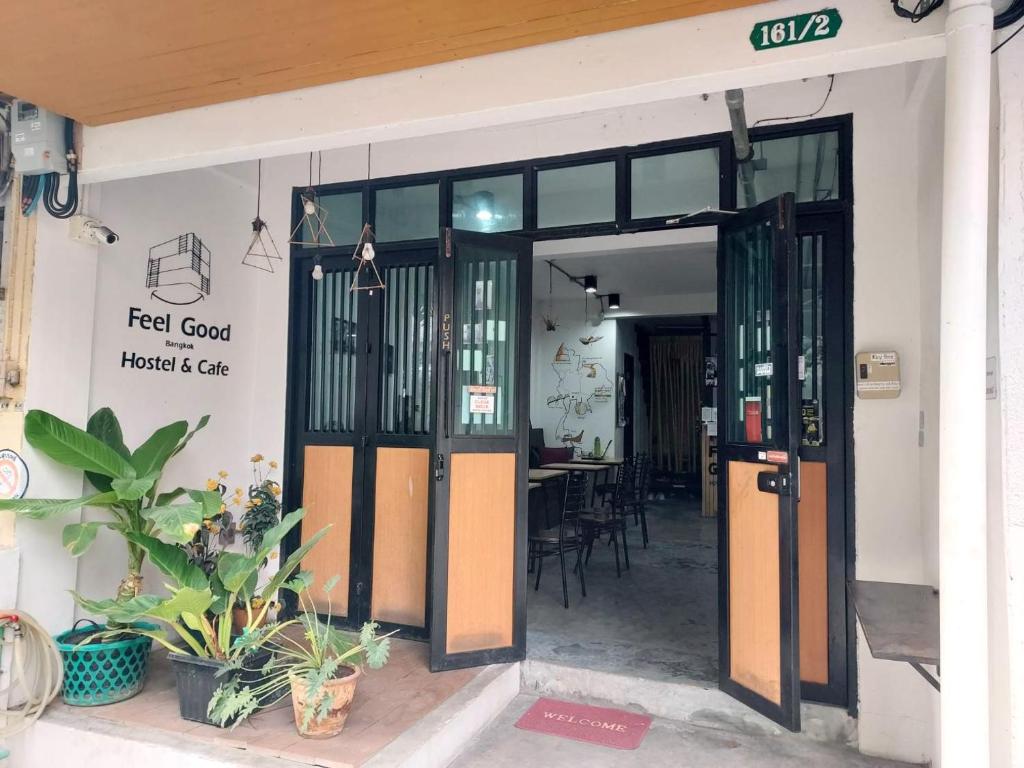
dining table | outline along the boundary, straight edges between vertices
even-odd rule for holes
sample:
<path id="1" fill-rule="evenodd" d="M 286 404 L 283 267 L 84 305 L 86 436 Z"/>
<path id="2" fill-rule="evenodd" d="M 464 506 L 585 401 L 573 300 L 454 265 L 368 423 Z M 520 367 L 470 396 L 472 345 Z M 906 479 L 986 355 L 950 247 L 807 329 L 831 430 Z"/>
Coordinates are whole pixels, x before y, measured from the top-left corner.
<path id="1" fill-rule="evenodd" d="M 542 469 L 586 473 L 590 475 L 591 487 L 591 507 L 594 507 L 596 496 L 597 473 L 607 473 L 610 469 L 609 465 L 590 462 L 575 461 L 554 463 L 542 465 Z"/>

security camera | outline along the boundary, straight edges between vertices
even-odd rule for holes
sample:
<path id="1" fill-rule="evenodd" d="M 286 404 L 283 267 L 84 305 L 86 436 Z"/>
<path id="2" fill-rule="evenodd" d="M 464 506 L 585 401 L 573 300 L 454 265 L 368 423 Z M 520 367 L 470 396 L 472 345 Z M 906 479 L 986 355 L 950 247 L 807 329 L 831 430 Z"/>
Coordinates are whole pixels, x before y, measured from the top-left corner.
<path id="1" fill-rule="evenodd" d="M 100 243 L 109 245 L 116 243 L 119 239 L 119 235 L 105 225 L 101 225 L 89 224 L 87 229 L 93 239 Z"/>
<path id="2" fill-rule="evenodd" d="M 70 229 L 69 234 L 72 240 L 87 245 L 95 245 L 99 244 L 110 245 L 116 243 L 119 239 L 119 235 L 99 221 L 83 215 L 75 215 L 70 220 Z"/>

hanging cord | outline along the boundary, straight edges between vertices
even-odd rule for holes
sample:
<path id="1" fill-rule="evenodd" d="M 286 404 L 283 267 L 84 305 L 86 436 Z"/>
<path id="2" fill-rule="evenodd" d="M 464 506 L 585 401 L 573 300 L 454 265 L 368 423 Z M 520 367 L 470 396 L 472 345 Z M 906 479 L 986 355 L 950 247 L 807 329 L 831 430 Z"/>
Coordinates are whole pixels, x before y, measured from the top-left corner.
<path id="1" fill-rule="evenodd" d="M 257 194 L 257 209 L 256 220 L 262 221 L 260 213 L 261 209 L 262 172 L 262 160 L 261 157 L 258 161 L 258 171 Z"/>
<path id="2" fill-rule="evenodd" d="M 893 9 L 897 16 L 908 19 L 913 23 L 918 23 L 928 16 L 935 10 L 944 4 L 944 0 L 919 0 L 912 10 L 903 7 L 900 0 L 891 0 Z"/>
<path id="3" fill-rule="evenodd" d="M 829 75 L 830 80 L 828 88 L 824 98 L 820 106 L 814 111 L 805 115 L 800 115 L 761 119 L 755 122 L 752 127 L 756 127 L 764 123 L 813 118 L 823 111 L 828 102 L 833 91 L 836 75 Z"/>
<path id="4" fill-rule="evenodd" d="M 64 128 L 66 153 L 68 169 L 68 187 L 65 202 L 59 200 L 60 174 L 52 172 L 45 175 L 45 190 L 43 200 L 44 207 L 50 215 L 62 219 L 70 218 L 77 211 L 79 199 L 77 179 L 77 155 L 74 148 L 74 121 L 70 118 L 65 118 Z"/>
<path id="5" fill-rule="evenodd" d="M 994 54 L 1000 50 L 1004 46 L 1012 40 L 1024 29 L 1024 25 L 1021 25 L 1011 34 L 1004 40 L 997 45 L 992 49 L 991 53 Z"/>
<path id="6" fill-rule="evenodd" d="M 24 613 L 14 614 L 0 613 L 0 637 L 3 641 L 3 657 L 7 659 L 9 653 L 13 660 L 10 664 L 4 663 L 11 671 L 10 685 L 0 690 L 0 702 L 6 701 L 8 696 L 20 692 L 25 698 L 24 702 L 10 709 L 0 708 L 0 740 L 5 740 L 29 727 L 37 721 L 51 701 L 60 693 L 63 681 L 63 663 L 60 653 L 50 635 L 30 616 Z"/>

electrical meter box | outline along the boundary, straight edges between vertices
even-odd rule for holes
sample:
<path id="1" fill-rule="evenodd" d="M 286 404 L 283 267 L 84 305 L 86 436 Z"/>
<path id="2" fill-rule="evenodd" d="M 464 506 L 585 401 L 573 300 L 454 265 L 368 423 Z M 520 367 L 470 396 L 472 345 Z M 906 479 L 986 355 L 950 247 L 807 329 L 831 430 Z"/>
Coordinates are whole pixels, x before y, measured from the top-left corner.
<path id="1" fill-rule="evenodd" d="M 53 172 L 64 174 L 68 172 L 64 133 L 65 118 L 28 102 L 15 99 L 11 112 L 11 137 L 12 149 L 15 159 L 15 172 L 26 175 L 38 175 Z"/>

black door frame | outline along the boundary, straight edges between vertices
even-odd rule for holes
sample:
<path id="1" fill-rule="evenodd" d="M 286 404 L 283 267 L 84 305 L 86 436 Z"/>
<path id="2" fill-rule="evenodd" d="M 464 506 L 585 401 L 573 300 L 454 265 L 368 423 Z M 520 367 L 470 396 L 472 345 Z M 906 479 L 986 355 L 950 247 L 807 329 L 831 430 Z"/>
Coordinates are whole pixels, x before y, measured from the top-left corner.
<path id="1" fill-rule="evenodd" d="M 522 310 L 523 306 L 532 307 L 533 242 L 528 238 L 461 231 L 445 228 L 439 241 L 439 338 L 436 371 L 436 438 L 432 559 L 434 598 L 432 605 L 430 666 L 432 671 L 437 671 L 523 660 L 526 648 L 527 599 L 526 591 L 529 448 L 529 391 L 532 312 Z M 513 632 L 511 647 L 454 653 L 447 652 L 449 487 L 452 454 L 479 451 L 512 452 L 516 453 L 516 482 L 513 578 Z M 454 429 L 454 353 L 459 349 L 453 335 L 460 321 L 454 304 L 455 266 L 458 246 L 463 243 L 487 246 L 500 245 L 525 251 L 518 263 L 516 295 L 521 309 L 517 312 L 516 387 L 516 434 L 512 437 L 456 436 Z"/>
<path id="2" fill-rule="evenodd" d="M 374 222 L 375 190 L 418 182 L 439 182 L 438 225 L 451 226 L 452 186 L 457 181 L 509 173 L 523 173 L 523 230 L 506 233 L 530 238 L 536 241 L 717 225 L 725 218 L 715 213 L 702 214 L 671 225 L 663 218 L 633 220 L 630 215 L 628 178 L 620 172 L 629 166 L 629 158 L 678 150 L 717 147 L 720 160 L 720 207 L 725 211 L 737 209 L 736 162 L 729 132 L 725 132 L 632 146 L 595 150 L 560 156 L 352 182 L 317 185 L 320 194 L 358 192 L 363 196 L 363 219 Z M 853 120 L 850 114 L 791 123 L 783 123 L 750 128 L 752 141 L 785 138 L 832 130 L 839 134 L 839 199 L 796 203 L 798 227 L 806 216 L 831 213 L 842 220 L 844 259 L 842 382 L 843 461 L 845 466 L 844 523 L 845 580 L 834 585 L 838 590 L 855 579 L 856 525 L 853 432 L 853 226 L 854 204 L 853 173 Z M 587 163 L 597 160 L 613 160 L 618 168 L 615 222 L 546 229 L 536 228 L 536 173 L 544 168 Z M 289 311 L 284 480 L 286 507 L 301 507 L 302 469 L 301 450 L 296 451 L 295 430 L 303 426 L 304 393 L 303 370 L 295 367 L 301 356 L 298 341 L 303 319 L 298 312 Z M 846 695 L 840 702 L 830 694 L 826 703 L 844 704 L 852 717 L 858 713 L 856 621 L 851 601 L 847 600 L 845 664 L 838 674 L 846 679 Z M 309 280 L 314 250 L 292 246 L 289 265 L 290 307 L 299 307 L 300 284 Z M 387 244 L 392 250 L 437 248 L 437 240 L 433 238 Z M 305 185 L 293 189 L 292 227 L 300 221 L 302 215 L 299 195 L 307 190 Z M 301 534 L 296 528 L 285 542 L 284 553 L 297 549 Z M 334 250 L 322 249 L 322 253 L 351 254 L 351 244 Z M 820 692 L 808 689 L 816 701 Z"/>

